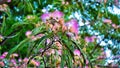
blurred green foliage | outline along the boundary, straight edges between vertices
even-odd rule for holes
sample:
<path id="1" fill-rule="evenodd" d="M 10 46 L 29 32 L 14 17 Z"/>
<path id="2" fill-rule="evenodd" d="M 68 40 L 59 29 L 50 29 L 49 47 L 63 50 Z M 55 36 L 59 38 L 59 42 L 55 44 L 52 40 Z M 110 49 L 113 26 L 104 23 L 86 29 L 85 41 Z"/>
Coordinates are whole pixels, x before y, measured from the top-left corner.
<path id="1" fill-rule="evenodd" d="M 113 0 L 109 0 L 107 3 L 94 1 L 90 0 L 84 0 L 86 1 L 80 0 L 17 0 L 13 0 L 9 3 L 7 3 L 8 7 L 7 6 L 7 11 L 0 11 L 0 36 L 1 34 L 4 38 L 0 44 L 0 53 L 2 53 L 8 51 L 9 53 L 9 55 L 15 52 L 17 52 L 22 58 L 32 56 L 30 55 L 37 54 L 40 48 L 46 49 L 45 42 L 49 37 L 49 39 L 53 40 L 53 38 L 55 35 L 54 33 L 47 29 L 46 28 L 45 24 L 41 21 L 40 16 L 44 13 L 43 10 L 43 9 L 47 12 L 52 12 L 56 10 L 62 11 L 64 14 L 64 16 L 65 22 L 69 20 L 70 20 L 70 15 L 73 15 L 73 19 L 74 18 L 78 19 L 79 23 L 83 22 L 84 24 L 82 27 L 81 25 L 79 30 L 80 34 L 80 38 L 79 41 L 75 41 L 70 38 L 69 38 L 64 34 L 60 32 L 59 32 L 56 34 L 60 39 L 64 47 L 62 56 L 60 56 L 61 58 L 61 65 L 60 63 L 61 68 L 64 68 L 67 64 L 68 68 L 70 68 L 74 67 L 74 66 L 72 62 L 74 58 L 73 56 L 74 56 L 73 52 L 76 48 L 80 50 L 82 55 L 82 58 L 84 59 L 80 59 L 82 65 L 85 66 L 86 59 L 88 59 L 90 63 L 89 66 L 92 68 L 94 68 L 94 65 L 100 64 L 103 65 L 105 64 L 105 60 L 101 61 L 97 61 L 97 57 L 102 53 L 101 48 L 104 48 L 104 46 L 100 46 L 100 43 L 96 41 L 93 43 L 86 43 L 84 39 L 86 36 L 90 36 L 95 35 L 95 33 L 99 32 L 99 34 L 98 36 L 104 35 L 104 39 L 101 41 L 105 41 L 105 39 L 113 40 L 113 46 L 115 42 L 116 41 L 118 41 L 118 43 L 120 42 L 120 28 L 114 29 L 111 24 L 107 24 L 103 22 L 103 19 L 109 19 L 113 21 L 111 22 L 117 25 L 120 25 L 119 16 L 120 15 L 110 13 L 107 8 L 107 7 L 111 7 L 109 6 L 114 5 Z M 33 41 L 25 36 L 26 31 L 28 31 L 28 30 L 32 31 L 32 34 L 36 36 L 36 35 L 40 33 L 44 34 L 46 35 L 37 40 Z M 109 49 L 112 50 L 112 51 L 114 55 L 118 55 L 119 54 L 118 52 L 120 49 L 120 47 L 118 48 L 119 43 L 114 45 L 116 45 L 116 48 L 115 48 L 108 46 Z M 56 64 L 53 62 L 57 62 L 53 59 L 50 60 L 53 60 L 50 65 L 49 61 L 47 65 L 48 67 L 50 66 L 55 67 Z M 75 16 L 75 12 L 79 13 L 78 17 L 79 16 L 81 17 L 82 21 Z M 41 62 L 41 67 L 45 67 L 44 61 L 40 60 Z M 86 21 L 90 22 L 89 23 L 89 25 L 85 25 Z M 45 56 L 44 58 L 47 60 L 49 58 Z M 90 25 L 92 29 L 89 29 L 88 26 Z M 113 33 L 109 31 L 113 30 Z M 41 25 L 39 26 L 37 28 L 37 25 Z M 94 33 L 92 35 L 92 32 L 96 32 Z M 88 31 L 91 30 L 91 32 Z"/>

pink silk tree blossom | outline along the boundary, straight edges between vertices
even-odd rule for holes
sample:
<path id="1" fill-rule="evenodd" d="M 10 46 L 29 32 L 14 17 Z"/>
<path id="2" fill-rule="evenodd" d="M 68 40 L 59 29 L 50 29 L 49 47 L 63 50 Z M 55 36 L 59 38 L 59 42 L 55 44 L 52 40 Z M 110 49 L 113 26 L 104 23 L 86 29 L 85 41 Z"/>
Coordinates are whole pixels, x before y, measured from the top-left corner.
<path id="1" fill-rule="evenodd" d="M 57 10 L 53 12 L 52 15 L 53 18 L 58 18 L 58 19 L 62 18 L 64 14 L 61 12 Z"/>
<path id="2" fill-rule="evenodd" d="M 7 2 L 11 2 L 11 0 L 7 0 Z"/>
<path id="3" fill-rule="evenodd" d="M 51 17 L 51 13 L 45 13 L 41 15 L 41 18 L 43 22 L 47 22 L 45 21 L 47 20 Z"/>
<path id="4" fill-rule="evenodd" d="M 108 19 L 104 19 L 103 21 L 104 23 L 111 24 L 112 22 L 112 20 Z"/>
<path id="5" fill-rule="evenodd" d="M 74 55 L 80 56 L 80 51 L 77 49 L 74 50 Z"/>
<path id="6" fill-rule="evenodd" d="M 64 14 L 61 12 L 57 10 L 51 13 L 45 13 L 41 15 L 41 18 L 43 22 L 45 22 L 51 18 L 52 17 L 54 19 L 58 19 L 62 18 Z"/>
<path id="7" fill-rule="evenodd" d="M 88 42 L 94 42 L 96 37 L 96 36 L 87 37 L 89 36 L 85 37 L 85 41 Z"/>
<path id="8" fill-rule="evenodd" d="M 79 32 L 79 27 L 78 23 L 76 19 L 73 19 L 66 23 L 66 24 L 68 27 L 68 29 L 72 30 L 70 31 L 76 34 L 77 36 Z"/>
<path id="9" fill-rule="evenodd" d="M 32 31 L 27 31 L 25 34 L 27 37 L 31 35 L 32 33 Z"/>

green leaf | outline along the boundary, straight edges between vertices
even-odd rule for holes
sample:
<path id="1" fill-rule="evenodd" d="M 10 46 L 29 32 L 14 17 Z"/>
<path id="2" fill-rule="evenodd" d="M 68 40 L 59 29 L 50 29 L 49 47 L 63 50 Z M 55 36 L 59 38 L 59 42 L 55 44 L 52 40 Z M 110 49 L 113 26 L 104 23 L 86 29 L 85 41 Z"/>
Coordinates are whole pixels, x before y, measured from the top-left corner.
<path id="1" fill-rule="evenodd" d="M 30 40 L 31 39 L 27 38 L 21 42 L 13 48 L 10 50 L 8 55 L 9 55 L 17 50 L 21 47 L 24 47 L 22 45 Z"/>
<path id="2" fill-rule="evenodd" d="M 61 68 L 64 68 L 65 57 L 64 54 L 62 54 L 61 59 L 61 65 L 60 63 Z"/>
<path id="3" fill-rule="evenodd" d="M 71 68 L 73 67 L 72 58 L 72 57 L 68 55 L 67 58 L 68 56 L 68 67 Z"/>
<path id="4" fill-rule="evenodd" d="M 3 19 L 2 28 L 0 29 L 2 34 L 3 34 L 6 28 L 5 29 L 6 25 L 5 21 L 6 19 L 4 15 Z"/>
<path id="5" fill-rule="evenodd" d="M 29 25 L 29 23 L 22 23 L 16 22 L 18 23 L 13 24 L 11 28 L 13 29 L 18 27 L 21 26 L 25 25 Z"/>

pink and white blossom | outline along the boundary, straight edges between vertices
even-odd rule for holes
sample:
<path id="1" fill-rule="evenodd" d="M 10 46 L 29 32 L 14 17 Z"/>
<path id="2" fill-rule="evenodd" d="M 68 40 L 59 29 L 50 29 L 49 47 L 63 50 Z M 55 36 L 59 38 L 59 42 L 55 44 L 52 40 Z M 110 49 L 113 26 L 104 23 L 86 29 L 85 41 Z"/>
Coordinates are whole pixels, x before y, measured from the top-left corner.
<path id="1" fill-rule="evenodd" d="M 64 14 L 61 12 L 57 10 L 53 12 L 52 15 L 53 18 L 58 18 L 58 19 L 62 18 Z"/>
<path id="2" fill-rule="evenodd" d="M 103 22 L 106 23 L 111 24 L 112 22 L 112 20 L 108 19 L 104 19 Z"/>
<path id="3" fill-rule="evenodd" d="M 85 37 L 85 41 L 88 42 L 94 42 L 96 37 L 96 36 L 87 37 L 89 36 Z"/>
<path id="4" fill-rule="evenodd" d="M 44 23 L 46 23 L 46 21 L 50 19 L 52 17 L 54 19 L 58 19 L 62 18 L 64 14 L 61 12 L 57 10 L 51 13 L 49 12 L 50 13 L 45 13 L 41 15 L 41 18 Z"/>
<path id="5" fill-rule="evenodd" d="M 74 50 L 74 55 L 80 56 L 80 51 L 77 49 Z"/>
<path id="6" fill-rule="evenodd" d="M 46 22 L 46 20 L 50 19 L 51 15 L 51 13 L 45 13 L 41 15 L 41 18 L 44 23 Z"/>
<path id="7" fill-rule="evenodd" d="M 32 34 L 32 31 L 28 31 L 24 34 L 28 37 Z"/>
<path id="8" fill-rule="evenodd" d="M 76 19 L 71 19 L 70 21 L 65 24 L 71 32 L 75 33 L 77 36 L 79 32 L 79 25 Z"/>

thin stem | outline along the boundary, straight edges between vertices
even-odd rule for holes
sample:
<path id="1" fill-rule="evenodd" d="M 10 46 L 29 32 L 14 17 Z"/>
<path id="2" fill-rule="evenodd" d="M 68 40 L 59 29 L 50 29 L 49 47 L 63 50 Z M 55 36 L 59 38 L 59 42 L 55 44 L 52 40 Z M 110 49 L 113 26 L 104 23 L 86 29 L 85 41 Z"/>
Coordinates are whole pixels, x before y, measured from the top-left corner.
<path id="1" fill-rule="evenodd" d="M 44 66 L 46 68 L 47 67 L 46 62 L 44 57 L 41 58 L 43 58 Z"/>
<path id="2" fill-rule="evenodd" d="M 0 45 L 4 45 L 5 42 L 9 39 L 11 39 L 7 37 L 9 37 L 17 32 L 19 30 L 15 30 L 8 35 L 8 36 L 4 38 L 2 42 L 0 42 Z"/>
<path id="3" fill-rule="evenodd" d="M 48 51 L 49 47 L 50 49 L 54 41 L 52 41 L 48 46 L 48 48 L 47 46 L 41 54 L 42 58 L 44 53 L 44 51 L 45 53 L 47 49 Z M 39 55 L 41 53 L 39 53 L 32 55 L 29 59 L 29 60 L 27 64 L 29 64 L 31 59 L 35 58 L 34 57 Z"/>
<path id="4" fill-rule="evenodd" d="M 86 59 L 87 60 L 82 50 L 77 44 L 77 43 L 71 40 L 74 45 L 76 45 L 76 46 L 80 51 L 84 61 L 84 63 L 86 63 Z"/>

